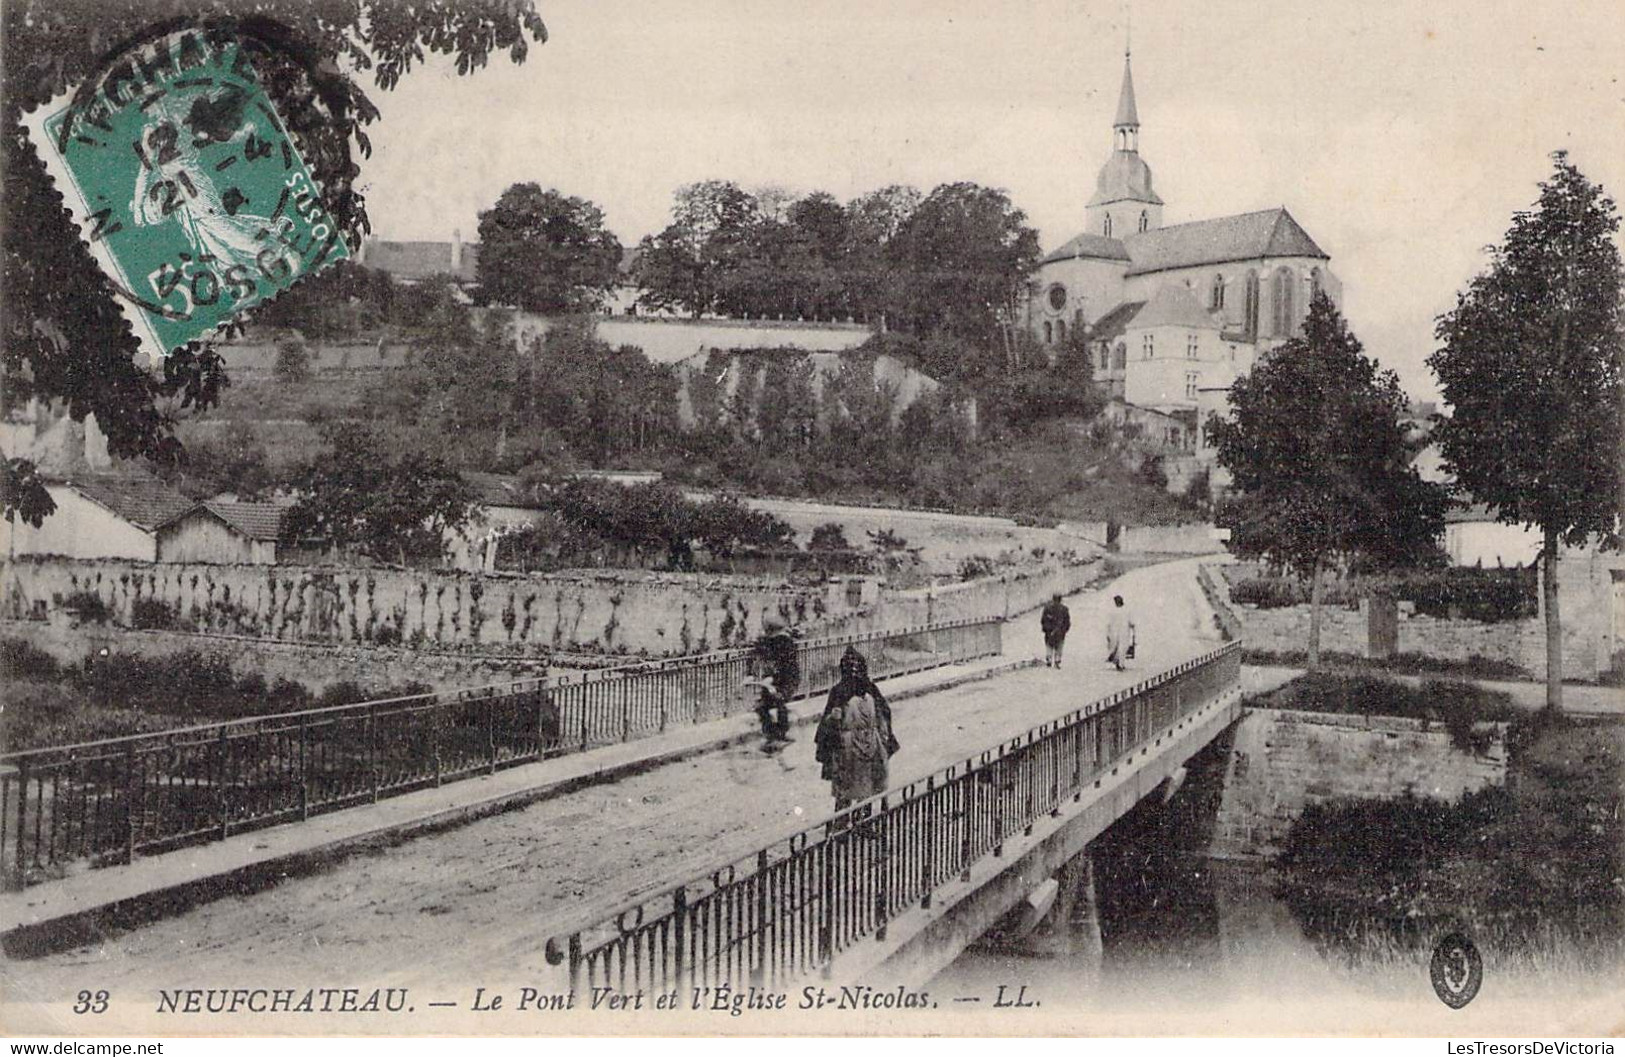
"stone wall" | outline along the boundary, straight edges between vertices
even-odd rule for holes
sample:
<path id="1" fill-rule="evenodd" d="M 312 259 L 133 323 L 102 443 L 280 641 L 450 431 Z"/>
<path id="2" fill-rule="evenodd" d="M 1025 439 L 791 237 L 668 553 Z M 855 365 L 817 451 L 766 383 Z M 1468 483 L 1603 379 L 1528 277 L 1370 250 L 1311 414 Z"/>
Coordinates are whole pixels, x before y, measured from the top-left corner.
<path id="1" fill-rule="evenodd" d="M 195 630 L 290 642 L 365 643 L 536 655 L 562 650 L 668 656 L 746 644 L 760 634 L 765 616 L 812 624 L 862 608 L 862 592 L 849 594 L 845 585 L 797 586 L 772 578 L 588 571 L 539 575 L 303 566 L 152 564 L 129 561 L 32 558 L 15 560 L 6 571 L 0 616 L 54 619 L 71 593 L 89 590 L 102 598 L 116 623 L 132 626 L 131 611 L 137 599 L 156 599 L 170 606 Z"/>
<path id="2" fill-rule="evenodd" d="M 1488 622 L 1402 614 L 1398 626 L 1398 653 L 1419 655 L 1441 661 L 1464 662 L 1475 658 L 1514 663 L 1532 678 L 1543 677 L 1546 665 L 1546 640 L 1543 620 Z M 1311 608 L 1305 605 L 1267 609 L 1241 606 L 1235 608 L 1242 619 L 1247 648 L 1274 652 L 1303 651 L 1307 649 Z M 1325 606 L 1322 613 L 1321 650 L 1366 656 L 1368 646 L 1367 616 L 1364 610 L 1351 610 L 1342 606 Z M 1594 682 L 1598 677 L 1600 652 L 1586 623 L 1564 616 L 1564 677 Z"/>
<path id="3" fill-rule="evenodd" d="M 1123 526 L 1117 541 L 1118 550 L 1124 553 L 1189 554 L 1194 555 L 1224 553 L 1225 544 L 1213 537 L 1214 526 L 1207 522 L 1161 526 Z"/>
<path id="4" fill-rule="evenodd" d="M 1216 858 L 1266 858 L 1276 853 L 1287 831 L 1308 805 L 1340 799 L 1391 798 L 1408 793 L 1447 801 L 1506 780 L 1505 724 L 1489 724 L 1496 736 L 1483 757 L 1455 748 L 1444 730 L 1413 719 L 1251 708 L 1234 727 L 1211 853 Z"/>
<path id="5" fill-rule="evenodd" d="M 1035 566 L 980 579 L 950 585 L 903 591 L 882 591 L 873 611 L 843 630 L 869 630 L 877 628 L 898 628 L 953 621 L 1014 617 L 1039 607 L 1058 591 L 1065 595 L 1081 590 L 1102 574 L 1102 559 L 1095 558 L 1079 563 Z"/>
<path id="6" fill-rule="evenodd" d="M 76 627 L 36 621 L 0 620 L 0 638 L 28 642 L 66 664 L 75 664 L 99 650 L 156 658 L 195 651 L 224 658 L 238 675 L 258 672 L 269 682 L 282 678 L 297 682 L 318 693 L 334 683 L 353 682 L 373 693 L 410 683 L 424 683 L 438 690 L 463 689 L 573 670 L 549 666 L 545 658 L 483 656 L 471 653 L 450 653 L 360 644 L 330 645 L 271 641 L 241 636 L 130 629 L 93 625 Z"/>

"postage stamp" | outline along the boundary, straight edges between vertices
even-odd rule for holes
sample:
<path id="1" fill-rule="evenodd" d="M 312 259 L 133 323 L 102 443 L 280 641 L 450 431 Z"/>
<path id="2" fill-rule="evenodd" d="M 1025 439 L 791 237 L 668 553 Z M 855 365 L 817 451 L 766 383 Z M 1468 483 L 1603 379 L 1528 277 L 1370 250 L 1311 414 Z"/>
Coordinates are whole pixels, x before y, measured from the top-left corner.
<path id="1" fill-rule="evenodd" d="M 101 76 L 26 116 L 27 129 L 94 255 L 109 279 L 142 347 L 155 361 L 350 254 L 336 224 L 321 204 L 318 188 L 240 44 L 218 33 L 188 30 L 166 35 L 123 56 Z"/>

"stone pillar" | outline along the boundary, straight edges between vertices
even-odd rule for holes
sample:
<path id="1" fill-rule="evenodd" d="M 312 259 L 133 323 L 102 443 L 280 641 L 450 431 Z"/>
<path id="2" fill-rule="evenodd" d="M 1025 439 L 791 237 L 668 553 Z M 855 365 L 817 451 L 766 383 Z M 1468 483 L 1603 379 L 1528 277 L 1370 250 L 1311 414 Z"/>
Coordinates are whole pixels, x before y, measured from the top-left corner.
<path id="1" fill-rule="evenodd" d="M 1070 968 L 1091 982 L 1099 973 L 1103 952 L 1095 877 L 1091 853 L 1087 849 L 1064 866 L 1027 899 L 1015 907 L 977 943 L 979 947 L 999 953 L 1030 957 L 1067 959 Z"/>
<path id="2" fill-rule="evenodd" d="M 1367 656 L 1374 659 L 1392 658 L 1398 652 L 1398 599 L 1391 593 L 1373 590 L 1365 600 L 1368 628 Z"/>

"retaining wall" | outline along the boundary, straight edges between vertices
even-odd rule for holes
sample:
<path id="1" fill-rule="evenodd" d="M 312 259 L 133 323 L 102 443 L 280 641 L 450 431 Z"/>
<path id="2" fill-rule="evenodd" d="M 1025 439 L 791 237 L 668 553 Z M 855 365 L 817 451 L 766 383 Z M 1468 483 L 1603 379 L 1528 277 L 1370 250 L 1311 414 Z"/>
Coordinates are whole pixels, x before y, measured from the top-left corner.
<path id="1" fill-rule="evenodd" d="M 1310 804 L 1342 799 L 1393 798 L 1407 793 L 1447 800 L 1506 780 L 1505 724 L 1482 724 L 1495 732 L 1490 749 L 1482 756 L 1455 748 L 1445 730 L 1413 719 L 1251 708 L 1234 728 L 1211 854 L 1219 858 L 1266 858 L 1274 855 L 1292 824 Z"/>

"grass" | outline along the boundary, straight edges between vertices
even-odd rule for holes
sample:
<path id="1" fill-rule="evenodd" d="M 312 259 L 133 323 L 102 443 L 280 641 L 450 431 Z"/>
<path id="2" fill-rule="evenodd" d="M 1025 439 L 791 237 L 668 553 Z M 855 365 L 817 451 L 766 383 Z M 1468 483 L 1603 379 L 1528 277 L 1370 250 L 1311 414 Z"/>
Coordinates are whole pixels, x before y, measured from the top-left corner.
<path id="1" fill-rule="evenodd" d="M 335 683 L 316 693 L 304 684 L 281 678 L 268 682 L 260 672 L 238 672 L 221 656 L 191 650 L 155 659 L 122 653 L 86 656 L 79 664 L 63 664 L 32 645 L 16 640 L 0 640 L 0 684 L 6 687 L 6 707 L 0 711 L 0 742 L 9 752 L 88 741 L 300 709 L 427 692 L 430 688 L 422 684 L 363 686 L 354 682 Z"/>
<path id="2" fill-rule="evenodd" d="M 1363 672 L 1311 672 L 1248 702 L 1249 707 L 1300 710 L 1335 714 L 1379 715 L 1413 719 L 1443 726 L 1457 749 L 1483 754 L 1493 739 L 1488 731 L 1474 731 L 1475 724 L 1497 722 L 1521 725 L 1529 721 L 1529 712 L 1514 705 L 1510 695 L 1463 682 L 1430 679 L 1418 686 Z"/>
<path id="3" fill-rule="evenodd" d="M 1511 736 L 1508 782 L 1447 802 L 1410 796 L 1386 800 L 1340 801 L 1310 806 L 1292 827 L 1275 862 L 1279 891 L 1310 938 L 1324 949 L 1359 964 L 1422 960 L 1443 931 L 1464 930 L 1492 964 L 1513 971 L 1591 972 L 1617 964 L 1625 950 L 1625 891 L 1621 881 L 1621 849 L 1625 836 L 1621 820 L 1622 737 L 1616 724 L 1578 724 L 1558 717 L 1530 715 Z M 1290 699 L 1335 704 L 1337 695 L 1323 682 Z"/>

